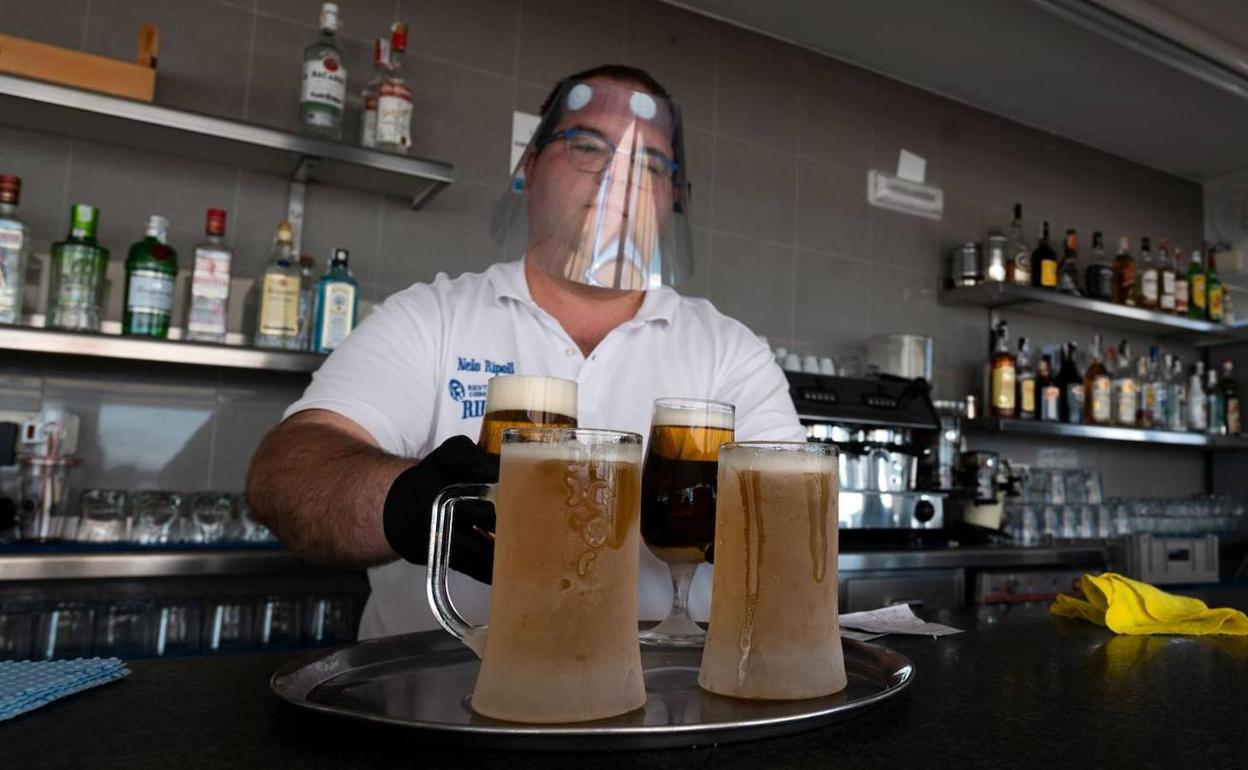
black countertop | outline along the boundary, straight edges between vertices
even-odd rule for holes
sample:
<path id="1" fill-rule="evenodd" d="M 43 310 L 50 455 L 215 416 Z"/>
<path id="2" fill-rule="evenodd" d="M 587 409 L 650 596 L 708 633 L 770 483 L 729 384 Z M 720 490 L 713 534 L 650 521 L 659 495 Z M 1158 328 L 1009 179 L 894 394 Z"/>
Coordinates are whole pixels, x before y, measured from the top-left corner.
<path id="1" fill-rule="evenodd" d="M 278 653 L 133 663 L 130 677 L 0 724 L 0 754 L 11 767 L 238 768 L 506 767 L 741 768 L 778 767 L 1159 767 L 1240 768 L 1248 766 L 1248 637 L 1120 637 L 1091 624 L 1049 617 L 1046 605 L 964 609 L 927 617 L 966 629 L 966 633 L 939 639 L 891 636 L 878 641 L 911 657 L 917 676 L 909 690 L 847 722 L 807 733 L 747 743 L 680 750 L 602 753 L 508 752 L 437 746 L 408 731 L 308 713 L 277 700 L 267 688 L 272 671 L 303 653 Z M 1208 589 L 1196 593 L 1213 604 L 1248 609 L 1248 590 Z"/>

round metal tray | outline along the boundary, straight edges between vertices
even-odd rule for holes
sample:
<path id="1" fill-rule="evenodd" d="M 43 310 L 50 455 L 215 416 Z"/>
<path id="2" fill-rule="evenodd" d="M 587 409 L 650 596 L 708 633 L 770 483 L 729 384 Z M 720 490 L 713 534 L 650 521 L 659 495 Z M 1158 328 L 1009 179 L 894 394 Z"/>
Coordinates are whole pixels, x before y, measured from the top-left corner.
<path id="1" fill-rule="evenodd" d="M 823 698 L 786 701 L 753 701 L 729 698 L 705 692 L 696 685 L 702 648 L 669 648 L 641 645 L 647 700 L 645 706 L 622 716 L 590 722 L 552 725 L 501 722 L 475 714 L 468 705 L 480 664 L 474 653 L 442 631 L 430 631 L 356 643 L 287 664 L 272 676 L 270 687 L 283 700 L 314 711 L 428 731 L 430 739 L 492 747 L 578 750 L 663 748 L 733 742 L 804 731 L 844 720 L 903 690 L 913 680 L 914 668 L 907 658 L 882 646 L 842 639 L 849 685 L 843 692 Z"/>

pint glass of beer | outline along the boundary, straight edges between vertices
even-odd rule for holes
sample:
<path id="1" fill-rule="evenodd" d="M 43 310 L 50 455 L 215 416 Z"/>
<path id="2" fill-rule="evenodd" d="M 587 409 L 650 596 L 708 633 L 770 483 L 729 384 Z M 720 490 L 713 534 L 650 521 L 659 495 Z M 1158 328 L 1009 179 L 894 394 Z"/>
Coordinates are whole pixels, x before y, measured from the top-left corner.
<path id="1" fill-rule="evenodd" d="M 719 453 L 719 487 L 711 616 L 699 674 L 699 686 L 716 694 L 753 699 L 794 699 L 824 696 L 845 689 L 847 681 L 837 619 L 838 491 L 836 448 L 824 444 L 744 442 L 725 445 Z"/>
<path id="2" fill-rule="evenodd" d="M 578 389 L 576 382 L 550 376 L 502 375 L 488 380 L 485 412 L 478 444 L 488 453 L 498 455 L 501 448 L 503 431 L 512 427 L 576 427 Z"/>
<path id="3" fill-rule="evenodd" d="M 639 504 L 642 452 L 640 435 L 615 431 L 542 428 L 515 428 L 504 431 L 498 485 L 457 485 L 444 490 L 434 507 L 427 587 L 430 604 L 440 624 L 483 658 L 470 705 L 476 713 L 501 720 L 537 723 L 579 722 L 610 717 L 639 708 L 646 702 L 638 641 Z M 494 501 L 498 518 L 489 627 L 471 627 L 456 611 L 446 590 L 454 503 L 469 499 Z"/>
<path id="4" fill-rule="evenodd" d="M 678 646 L 701 645 L 706 635 L 688 613 L 688 595 L 694 574 L 714 541 L 718 452 L 721 445 L 733 441 L 735 409 L 731 404 L 706 400 L 663 398 L 655 401 L 649 445 L 643 471 L 641 526 L 643 538 L 652 551 L 670 567 L 674 592 L 673 605 L 667 617 L 657 626 L 642 632 L 641 639 L 647 643 Z"/>

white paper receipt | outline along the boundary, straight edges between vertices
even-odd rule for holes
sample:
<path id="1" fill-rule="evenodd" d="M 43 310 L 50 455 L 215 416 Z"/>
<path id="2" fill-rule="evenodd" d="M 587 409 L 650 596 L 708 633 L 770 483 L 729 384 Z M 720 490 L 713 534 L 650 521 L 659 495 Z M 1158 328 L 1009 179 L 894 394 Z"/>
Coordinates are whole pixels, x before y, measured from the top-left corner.
<path id="1" fill-rule="evenodd" d="M 962 630 L 941 624 L 925 622 L 915 615 L 908 604 L 904 603 L 875 610 L 844 614 L 839 616 L 839 622 L 841 626 L 879 635 L 894 633 L 939 636 L 961 633 Z"/>

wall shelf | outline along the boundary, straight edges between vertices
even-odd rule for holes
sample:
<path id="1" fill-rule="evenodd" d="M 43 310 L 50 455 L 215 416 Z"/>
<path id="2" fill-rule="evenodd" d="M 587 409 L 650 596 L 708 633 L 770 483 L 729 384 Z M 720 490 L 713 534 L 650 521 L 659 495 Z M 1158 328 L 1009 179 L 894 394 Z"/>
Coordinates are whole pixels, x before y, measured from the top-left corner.
<path id="1" fill-rule="evenodd" d="M 34 547 L 11 547 L 0 553 L 0 583 L 16 581 L 172 577 L 267 573 L 290 573 L 311 569 L 285 548 L 274 546 L 230 549 L 210 549 L 166 550 L 162 549 L 102 547 L 75 550 L 61 547 L 45 550 Z"/>
<path id="2" fill-rule="evenodd" d="M 73 332 L 0 324 L 0 351 L 16 351 L 82 357 L 154 362 L 203 367 L 261 370 L 305 374 L 315 371 L 326 357 L 321 354 L 299 351 L 266 350 L 250 347 L 128 337 L 113 334 Z"/>
<path id="3" fill-rule="evenodd" d="M 1057 437 L 1154 445 L 1182 446 L 1210 450 L 1248 450 L 1248 437 L 1232 436 L 1209 436 L 1201 433 L 1061 423 L 1044 421 L 996 418 L 982 418 L 966 422 L 963 429 L 968 432 Z"/>
<path id="4" fill-rule="evenodd" d="M 449 164 L 377 151 L 251 124 L 0 74 L 0 123 L 25 129 L 239 167 L 279 175 L 297 182 L 315 182 L 408 198 L 416 209 L 452 182 L 452 168 Z"/>
<path id="5" fill-rule="evenodd" d="M 1032 315 L 1077 321 L 1183 340 L 1201 346 L 1225 344 L 1248 340 L 1248 325 L 1233 326 L 1188 318 L 1034 287 L 995 282 L 987 282 L 979 285 L 942 290 L 938 298 L 941 305 L 965 305 L 1014 310 Z"/>

